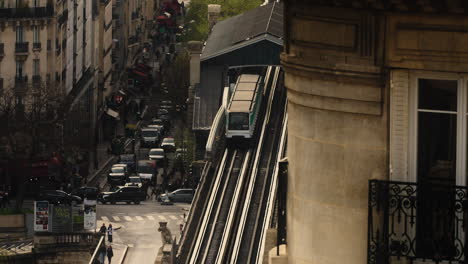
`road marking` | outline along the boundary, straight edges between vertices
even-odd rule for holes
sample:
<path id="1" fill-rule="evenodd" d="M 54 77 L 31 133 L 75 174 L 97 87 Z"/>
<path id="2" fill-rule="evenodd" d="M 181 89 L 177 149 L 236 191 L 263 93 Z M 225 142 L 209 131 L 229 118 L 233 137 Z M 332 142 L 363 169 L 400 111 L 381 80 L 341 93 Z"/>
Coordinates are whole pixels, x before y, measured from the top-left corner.
<path id="1" fill-rule="evenodd" d="M 153 216 L 149 215 L 146 217 L 150 220 L 153 220 L 154 222 L 155 218 Z"/>
<path id="2" fill-rule="evenodd" d="M 116 216 L 113 216 L 113 219 L 116 221 L 120 221 L 120 217 Z"/>
<path id="3" fill-rule="evenodd" d="M 133 219 L 129 216 L 124 216 L 124 219 L 128 221 L 133 221 Z"/>
<path id="4" fill-rule="evenodd" d="M 101 219 L 104 221 L 109 221 L 108 217 L 104 216 L 101 216 Z"/>
<path id="5" fill-rule="evenodd" d="M 158 215 L 158 219 L 159 218 L 162 220 L 167 220 L 167 218 L 163 215 Z"/>
<path id="6" fill-rule="evenodd" d="M 177 217 L 173 215 L 169 215 L 170 218 L 174 220 L 175 220 L 179 219 Z"/>
<path id="7" fill-rule="evenodd" d="M 140 221 L 145 220 L 140 216 L 135 216 L 136 219 Z"/>

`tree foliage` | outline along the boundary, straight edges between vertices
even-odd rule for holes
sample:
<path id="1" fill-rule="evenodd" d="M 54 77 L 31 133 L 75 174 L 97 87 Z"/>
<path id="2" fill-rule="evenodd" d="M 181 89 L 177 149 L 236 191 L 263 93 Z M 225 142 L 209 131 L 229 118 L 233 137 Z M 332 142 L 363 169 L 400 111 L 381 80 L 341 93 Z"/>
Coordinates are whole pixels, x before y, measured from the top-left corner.
<path id="1" fill-rule="evenodd" d="M 166 79 L 166 82 L 169 86 L 169 95 L 173 101 L 178 104 L 184 104 L 188 94 L 189 81 L 190 67 L 189 63 L 190 59 L 188 52 L 182 49 L 177 55 L 174 60 L 165 70 L 164 75 Z"/>
<path id="2" fill-rule="evenodd" d="M 221 5 L 221 13 L 218 20 L 222 20 L 234 16 L 238 15 L 259 6 L 264 1 L 260 0 L 191 0 L 187 12 L 185 19 L 185 23 L 189 26 L 186 29 L 186 33 L 184 37 L 184 41 L 196 40 L 203 41 L 207 39 L 209 33 L 208 12 L 208 4 L 217 4 Z"/>

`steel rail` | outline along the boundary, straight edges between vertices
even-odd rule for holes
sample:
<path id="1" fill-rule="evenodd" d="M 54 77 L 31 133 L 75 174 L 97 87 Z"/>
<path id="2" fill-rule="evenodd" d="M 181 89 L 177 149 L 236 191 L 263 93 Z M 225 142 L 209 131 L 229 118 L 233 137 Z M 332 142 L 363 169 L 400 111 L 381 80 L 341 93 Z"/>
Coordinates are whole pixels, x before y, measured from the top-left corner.
<path id="1" fill-rule="evenodd" d="M 267 135 L 267 152 L 265 167 L 262 166 L 262 172 L 258 173 L 256 179 L 258 183 L 255 183 L 256 191 L 251 202 L 252 205 L 249 211 L 248 218 L 255 221 L 248 221 L 255 224 L 249 225 L 247 231 L 244 231 L 243 238 L 246 242 L 243 242 L 243 248 L 240 252 L 244 251 L 248 255 L 246 256 L 247 262 L 245 263 L 251 263 L 253 254 L 259 253 L 253 249 L 259 250 L 258 249 L 256 241 L 259 230 L 262 231 L 259 227 L 260 220 L 266 209 L 268 195 L 265 192 L 271 188 L 271 178 L 277 163 L 277 158 L 279 155 L 278 149 L 279 145 L 278 142 L 281 138 L 280 134 L 275 132 L 279 128 L 283 129 L 283 122 L 284 112 L 280 120 L 278 116 L 278 111 L 284 111 L 285 106 L 284 87 L 280 90 L 276 89 L 280 92 L 276 97 L 276 105 L 281 107 L 276 107 L 269 116 L 273 115 L 272 122 L 268 124 L 269 133 Z"/>
<path id="2" fill-rule="evenodd" d="M 236 263 L 237 261 L 241 243 L 241 238 L 244 230 L 248 212 L 255 183 L 255 177 L 257 173 L 258 169 L 258 164 L 263 147 L 263 142 L 266 128 L 269 118 L 269 114 L 270 114 L 274 96 L 276 87 L 276 83 L 279 73 L 279 68 L 277 68 L 274 78 L 273 86 L 270 92 L 269 97 L 265 119 L 262 126 L 261 134 L 259 140 L 253 168 L 250 175 L 249 183 L 247 189 L 246 198 L 244 201 L 244 205 L 240 219 L 239 225 L 231 255 L 230 263 Z"/>
<path id="3" fill-rule="evenodd" d="M 239 179 L 237 182 L 229 211 L 227 220 L 224 229 L 215 263 L 221 263 L 224 258 L 226 251 L 228 241 L 231 235 L 232 225 L 234 222 L 235 211 L 237 210 L 240 198 L 240 194 L 246 177 L 247 172 L 248 164 L 250 160 L 251 150 L 249 150 L 246 155 L 244 165 L 243 165 Z"/>
<path id="4" fill-rule="evenodd" d="M 259 239 L 260 243 L 260 247 L 258 251 L 257 256 L 254 263 L 263 263 L 264 250 L 265 246 L 265 240 L 266 234 L 268 227 L 266 226 L 268 221 L 271 217 L 273 212 L 276 195 L 277 190 L 279 166 L 278 167 L 278 163 L 284 156 L 286 147 L 287 126 L 287 122 L 288 118 L 287 111 L 285 111 L 283 121 L 282 128 L 281 137 L 277 159 L 272 177 L 272 182 L 269 190 L 267 202 L 266 213 L 262 225 L 262 231 Z M 287 106 L 287 102 L 285 103 L 285 110 Z"/>
<path id="5" fill-rule="evenodd" d="M 226 159 L 228 155 L 229 150 L 225 148 L 225 150 L 220 166 L 218 170 L 217 176 L 215 180 L 213 189 L 211 190 L 210 195 L 209 201 L 201 223 L 201 227 L 197 233 L 194 247 L 193 247 L 190 255 L 190 259 L 189 263 L 195 263 L 196 259 L 198 259 L 198 256 L 202 242 L 204 234 L 206 230 L 208 224 L 208 220 L 213 206 L 215 197 L 220 184 L 221 175 L 224 170 L 226 163 Z"/>
<path id="6" fill-rule="evenodd" d="M 234 184 L 238 178 L 234 170 L 238 168 L 235 164 L 238 158 L 243 160 L 240 169 L 246 165 L 246 156 L 243 151 L 237 151 L 241 155 L 234 154 L 231 163 L 230 167 L 226 174 L 225 183 L 223 187 L 219 201 L 218 207 L 216 208 L 216 212 L 213 219 L 210 223 L 212 223 L 210 232 L 209 232 L 206 246 L 204 248 L 204 252 L 201 263 L 213 263 L 208 258 L 210 254 L 211 244 L 215 238 L 213 237 L 219 224 L 223 224 L 220 219 L 220 213 L 222 208 L 225 208 L 225 203 L 231 204 L 232 200 L 232 195 L 230 198 L 227 189 L 229 186 Z M 219 243 L 214 246 L 219 248 Z"/>

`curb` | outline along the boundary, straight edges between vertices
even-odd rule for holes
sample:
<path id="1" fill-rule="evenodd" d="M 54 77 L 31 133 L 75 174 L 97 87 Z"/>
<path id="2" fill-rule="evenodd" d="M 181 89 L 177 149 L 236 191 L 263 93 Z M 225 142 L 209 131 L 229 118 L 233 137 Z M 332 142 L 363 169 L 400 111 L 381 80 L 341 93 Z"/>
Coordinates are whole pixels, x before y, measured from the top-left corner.
<path id="1" fill-rule="evenodd" d="M 128 253 L 128 248 L 129 248 L 126 244 L 125 247 L 124 252 L 119 262 L 117 263 L 121 264 L 123 263 L 126 257 L 127 251 Z"/>

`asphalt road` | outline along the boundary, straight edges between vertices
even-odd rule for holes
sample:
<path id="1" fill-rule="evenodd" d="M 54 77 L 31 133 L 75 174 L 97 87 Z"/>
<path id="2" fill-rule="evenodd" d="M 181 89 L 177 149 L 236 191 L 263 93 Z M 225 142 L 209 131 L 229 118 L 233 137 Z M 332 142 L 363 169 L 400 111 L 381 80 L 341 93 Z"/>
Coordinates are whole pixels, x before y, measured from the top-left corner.
<path id="1" fill-rule="evenodd" d="M 114 247 L 122 248 L 123 244 L 128 246 L 128 251 L 124 263 L 131 264 L 153 264 L 157 253 L 162 244 L 161 234 L 158 232 L 159 222 L 166 222 L 173 236 L 179 238 L 180 232 L 179 225 L 184 223 L 184 213 L 187 214 L 190 205 L 178 203 L 170 206 L 163 206 L 154 201 L 148 200 L 138 205 L 128 204 L 104 205 L 98 204 L 97 209 L 97 227 L 99 227 L 104 223 L 108 226 L 110 222 L 114 229 L 121 227 L 114 232 L 113 241 Z"/>

